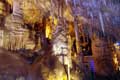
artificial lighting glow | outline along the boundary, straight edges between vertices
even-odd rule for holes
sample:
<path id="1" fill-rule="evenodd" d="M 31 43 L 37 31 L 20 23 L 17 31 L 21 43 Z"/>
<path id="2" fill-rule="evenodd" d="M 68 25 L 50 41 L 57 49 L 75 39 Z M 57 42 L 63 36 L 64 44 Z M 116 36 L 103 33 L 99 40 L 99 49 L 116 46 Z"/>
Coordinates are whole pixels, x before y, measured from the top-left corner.
<path id="1" fill-rule="evenodd" d="M 120 49 L 120 42 L 115 43 L 114 45 L 116 49 Z"/>
<path id="2" fill-rule="evenodd" d="M 52 30 L 51 25 L 52 27 L 51 22 L 52 24 L 51 20 L 52 22 L 52 17 L 51 16 L 49 17 L 50 21 L 47 21 L 46 25 L 45 29 L 46 27 L 45 31 L 46 29 L 45 33 L 46 31 L 46 38 L 51 39 L 52 39 Z"/>
<path id="3" fill-rule="evenodd" d="M 70 64 L 69 61 L 68 52 L 68 48 L 67 50 L 68 46 L 66 44 L 59 41 L 57 43 L 53 45 L 53 47 L 54 55 L 58 55 L 58 58 L 60 62 L 66 64 L 66 65 Z M 63 60 L 64 57 L 64 62 Z M 65 56 L 62 56 L 63 55 Z"/>
<path id="4" fill-rule="evenodd" d="M 118 42 L 116 43 L 115 44 L 115 45 L 120 46 L 120 43 Z"/>
<path id="5" fill-rule="evenodd" d="M 113 60 L 115 64 L 116 69 L 118 69 L 118 63 L 119 63 L 117 58 L 117 54 L 114 54 Z"/>
<path id="6" fill-rule="evenodd" d="M 118 69 L 120 72 L 120 65 Z"/>
<path id="7" fill-rule="evenodd" d="M 56 76 L 56 79 L 55 76 L 51 75 L 48 77 L 48 80 L 67 80 L 67 76 L 65 74 L 63 75 L 62 73 L 62 76 Z"/>
<path id="8" fill-rule="evenodd" d="M 11 5 L 13 5 L 13 0 L 7 0 L 7 2 Z"/>
<path id="9" fill-rule="evenodd" d="M 66 9 L 63 16 L 69 21 L 74 21 L 74 19 L 71 13 L 71 10 L 69 6 L 68 9 Z"/>
<path id="10" fill-rule="evenodd" d="M 0 3 L 0 14 L 3 14 L 4 6 L 4 5 L 1 1 Z"/>
<path id="11" fill-rule="evenodd" d="M 67 54 L 68 53 L 66 49 L 61 49 L 63 48 L 67 48 L 67 45 L 66 44 L 59 41 L 57 43 L 53 45 L 53 50 L 56 55 L 59 54 Z"/>
<path id="12" fill-rule="evenodd" d="M 54 17 L 54 25 L 57 26 L 58 22 L 57 18 Z"/>
<path id="13" fill-rule="evenodd" d="M 25 0 L 24 2 L 23 0 L 22 6 L 23 12 L 24 20 L 27 24 L 27 22 L 30 23 L 34 23 L 38 21 L 39 21 L 40 17 L 40 9 L 39 11 L 34 2 L 35 1 L 31 1 L 31 2 L 27 0 Z"/>
<path id="14" fill-rule="evenodd" d="M 46 38 L 51 39 L 52 37 L 52 32 L 51 34 L 52 30 L 50 27 L 50 25 L 47 25 L 46 28 Z"/>

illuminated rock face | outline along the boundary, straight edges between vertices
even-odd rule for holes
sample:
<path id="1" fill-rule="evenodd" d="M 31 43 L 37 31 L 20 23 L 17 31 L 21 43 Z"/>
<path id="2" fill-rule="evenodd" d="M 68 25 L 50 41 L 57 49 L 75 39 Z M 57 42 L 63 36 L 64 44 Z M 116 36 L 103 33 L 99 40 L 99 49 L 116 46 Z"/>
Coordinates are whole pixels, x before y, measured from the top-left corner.
<path id="1" fill-rule="evenodd" d="M 95 63 L 95 71 L 97 74 L 104 75 L 108 75 L 113 74 L 110 72 L 114 72 L 115 69 L 114 69 L 113 54 L 107 42 L 101 39 L 96 38 L 96 39 L 92 41 L 92 48 L 93 56 Z"/>
<path id="2" fill-rule="evenodd" d="M 5 43 L 4 47 L 8 49 L 15 50 L 13 49 L 18 49 L 22 47 L 21 44 L 18 43 L 24 42 L 22 40 L 23 38 L 22 37 L 24 33 L 25 29 L 22 28 L 23 24 L 22 15 L 20 4 L 20 0 L 16 1 L 18 0 L 13 0 L 13 13 L 9 15 L 5 18 L 5 28 L 9 31 L 5 32 L 5 35 L 3 36 L 7 36 L 7 38 L 6 40 L 6 37 L 4 43 Z M 8 39 L 7 43 L 6 41 Z"/>
<path id="3" fill-rule="evenodd" d="M 29 33 L 29 31 L 28 30 L 23 28 L 23 21 L 22 20 L 19 16 L 12 14 L 8 16 L 7 15 L 5 22 L 6 20 L 5 25 L 5 26 L 8 31 L 6 32 L 5 30 L 4 34 L 4 38 L 5 38 L 4 42 L 4 46 L 3 47 L 7 48 L 5 49 L 16 50 L 21 48 L 25 48 L 25 45 L 28 39 Z"/>
<path id="4" fill-rule="evenodd" d="M 11 7 L 9 3 L 8 4 L 6 0 L 0 0 L 0 29 L 4 29 L 5 17 L 6 16 L 9 14 L 10 14 Z"/>
<path id="5" fill-rule="evenodd" d="M 56 28 L 56 29 L 53 35 L 53 49 L 54 53 L 52 54 L 57 55 L 59 56 L 59 60 L 60 60 L 62 64 L 64 62 L 62 58 L 63 57 L 65 58 L 65 64 L 69 64 L 67 63 L 66 63 L 68 59 L 67 60 L 68 50 L 68 43 L 67 39 L 68 41 L 67 34 L 67 30 L 65 30 L 64 26 L 60 25 L 59 24 Z M 62 56 L 62 55 L 63 55 L 63 56 Z"/>
<path id="6" fill-rule="evenodd" d="M 11 7 L 9 3 L 5 0 L 0 0 L 0 16 L 3 15 L 1 16 L 5 16 L 10 13 L 10 9 Z"/>
<path id="7" fill-rule="evenodd" d="M 1 1 L 0 3 L 0 14 L 3 14 L 4 9 L 4 5 Z"/>
<path id="8" fill-rule="evenodd" d="M 5 30 L 4 38 L 5 36 L 4 45 L 3 47 L 7 49 L 13 50 L 17 50 L 21 48 L 32 49 L 33 49 L 34 45 L 33 41 L 30 42 L 29 39 L 29 31 L 27 29 L 23 28 L 24 26 L 23 16 L 23 12 L 21 6 L 21 4 L 22 0 L 17 1 L 19 0 L 14 0 L 13 5 L 13 13 L 9 15 L 5 18 L 5 27 L 8 31 L 6 32 Z"/>
<path id="9" fill-rule="evenodd" d="M 0 30 L 0 47 L 4 46 L 3 45 L 4 39 L 4 31 L 2 30 Z"/>
<path id="10" fill-rule="evenodd" d="M 118 62 L 118 63 L 120 67 L 120 50 L 116 50 Z"/>
<path id="11" fill-rule="evenodd" d="M 22 0 L 13 0 L 13 15 L 20 16 L 21 18 L 22 12 L 21 6 Z"/>

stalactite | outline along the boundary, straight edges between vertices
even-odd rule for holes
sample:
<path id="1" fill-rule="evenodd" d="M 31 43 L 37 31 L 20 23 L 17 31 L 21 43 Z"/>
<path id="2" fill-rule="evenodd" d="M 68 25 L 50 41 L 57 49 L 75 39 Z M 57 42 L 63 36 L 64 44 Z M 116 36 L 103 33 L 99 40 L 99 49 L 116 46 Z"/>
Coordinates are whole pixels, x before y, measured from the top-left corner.
<path id="1" fill-rule="evenodd" d="M 105 36 L 105 34 L 104 24 L 103 19 L 102 14 L 103 13 L 99 12 L 99 18 L 102 31 Z"/>

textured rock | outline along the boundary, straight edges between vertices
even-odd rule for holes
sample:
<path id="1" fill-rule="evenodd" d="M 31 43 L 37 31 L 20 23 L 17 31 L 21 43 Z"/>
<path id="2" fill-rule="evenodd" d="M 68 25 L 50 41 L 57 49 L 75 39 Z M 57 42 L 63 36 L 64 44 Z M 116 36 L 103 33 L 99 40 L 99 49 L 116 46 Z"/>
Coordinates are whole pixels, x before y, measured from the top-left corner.
<path id="1" fill-rule="evenodd" d="M 95 40 L 92 40 L 92 46 L 93 58 L 95 62 L 95 72 L 98 74 L 103 75 L 107 75 L 112 74 L 110 73 L 115 71 L 115 68 L 113 60 L 113 53 L 109 45 L 105 40 L 99 39 L 96 37 Z"/>
<path id="2" fill-rule="evenodd" d="M 27 79 L 27 77 L 29 66 L 28 65 L 23 58 L 18 55 L 19 54 L 12 53 L 8 51 L 1 48 L 0 49 L 0 79 L 3 80 L 5 79 L 10 80 L 16 80 L 18 78 L 23 77 L 24 79 L 23 80 L 25 80 L 26 77 Z"/>

